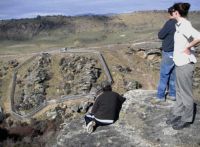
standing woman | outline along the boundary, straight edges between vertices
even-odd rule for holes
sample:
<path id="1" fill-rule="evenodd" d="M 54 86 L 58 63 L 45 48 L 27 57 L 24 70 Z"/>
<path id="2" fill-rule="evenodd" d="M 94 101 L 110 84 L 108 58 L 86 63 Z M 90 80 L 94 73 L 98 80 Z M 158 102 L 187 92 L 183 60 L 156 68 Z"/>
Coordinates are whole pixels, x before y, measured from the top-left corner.
<path id="1" fill-rule="evenodd" d="M 190 7 L 190 3 L 175 3 L 173 6 L 175 19 L 177 20 L 176 29 L 176 31 L 174 37 L 174 60 L 176 67 L 175 69 L 176 73 L 176 102 L 172 112 L 173 115 L 170 116 L 166 122 L 167 124 L 171 124 L 173 129 L 178 130 L 182 129 L 189 126 L 192 122 L 194 117 L 194 105 L 192 87 L 192 80 L 194 69 L 194 63 L 196 63 L 196 59 L 193 53 L 193 47 L 199 43 L 200 43 L 200 32 L 196 30 L 186 18 Z"/>
<path id="2" fill-rule="evenodd" d="M 165 101 L 166 93 L 167 88 L 168 90 L 168 94 L 167 98 L 175 101 L 176 90 L 175 89 L 175 65 L 173 60 L 174 42 L 174 34 L 176 30 L 175 27 L 175 25 L 177 21 L 175 20 L 173 15 L 174 11 L 173 7 L 170 7 L 168 10 L 169 15 L 169 19 L 165 24 L 161 30 L 159 31 L 158 36 L 159 39 L 163 40 L 162 45 L 162 59 L 160 67 L 160 78 L 157 90 L 157 101 Z"/>

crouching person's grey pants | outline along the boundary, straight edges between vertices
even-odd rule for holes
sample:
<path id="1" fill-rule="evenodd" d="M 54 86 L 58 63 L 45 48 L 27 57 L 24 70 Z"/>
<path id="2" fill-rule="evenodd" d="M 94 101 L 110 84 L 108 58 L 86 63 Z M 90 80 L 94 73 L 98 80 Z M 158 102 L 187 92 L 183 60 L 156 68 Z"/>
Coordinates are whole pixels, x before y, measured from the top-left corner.
<path id="1" fill-rule="evenodd" d="M 192 80 L 194 69 L 194 64 L 188 64 L 181 66 L 177 66 L 175 67 L 176 75 L 176 101 L 175 105 L 173 109 L 173 114 L 177 116 L 181 116 L 181 120 L 185 122 L 191 122 L 193 121 L 194 109 L 194 105 L 192 87 Z"/>

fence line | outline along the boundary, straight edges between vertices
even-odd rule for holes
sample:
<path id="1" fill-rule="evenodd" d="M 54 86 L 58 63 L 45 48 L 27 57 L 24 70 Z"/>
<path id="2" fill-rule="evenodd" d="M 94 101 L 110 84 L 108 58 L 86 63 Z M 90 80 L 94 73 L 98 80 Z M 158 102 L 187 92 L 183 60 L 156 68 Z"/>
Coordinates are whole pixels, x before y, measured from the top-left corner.
<path id="1" fill-rule="evenodd" d="M 14 71 L 13 77 L 12 80 L 12 87 L 10 96 L 11 114 L 16 118 L 21 120 L 22 119 L 29 119 L 33 116 L 38 112 L 43 109 L 49 105 L 54 104 L 65 102 L 65 101 L 70 100 L 86 98 L 90 97 L 91 96 L 86 94 L 74 95 L 62 96 L 58 99 L 55 99 L 47 101 L 46 100 L 37 107 L 35 108 L 30 112 L 25 115 L 21 115 L 15 112 L 14 105 L 14 97 L 16 84 L 17 76 L 17 70 L 19 70 L 22 66 L 26 64 L 38 56 L 40 54 L 37 54 L 35 55 L 18 66 Z M 99 51 L 89 50 L 73 50 L 75 49 L 67 51 L 65 52 L 68 53 L 90 53 L 97 54 L 98 57 L 105 72 L 109 82 L 112 83 L 113 83 L 113 79 L 108 68 L 108 66 L 103 56 Z"/>

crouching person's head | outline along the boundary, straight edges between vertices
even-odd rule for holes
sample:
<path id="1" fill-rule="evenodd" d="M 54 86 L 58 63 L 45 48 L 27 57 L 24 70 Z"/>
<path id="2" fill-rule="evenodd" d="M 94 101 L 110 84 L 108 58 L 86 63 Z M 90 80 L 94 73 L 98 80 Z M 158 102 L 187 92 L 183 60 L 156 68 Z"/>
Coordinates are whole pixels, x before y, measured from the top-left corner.
<path id="1" fill-rule="evenodd" d="M 101 86 L 104 92 L 105 91 L 112 91 L 111 83 L 108 81 L 103 81 L 101 84 Z"/>

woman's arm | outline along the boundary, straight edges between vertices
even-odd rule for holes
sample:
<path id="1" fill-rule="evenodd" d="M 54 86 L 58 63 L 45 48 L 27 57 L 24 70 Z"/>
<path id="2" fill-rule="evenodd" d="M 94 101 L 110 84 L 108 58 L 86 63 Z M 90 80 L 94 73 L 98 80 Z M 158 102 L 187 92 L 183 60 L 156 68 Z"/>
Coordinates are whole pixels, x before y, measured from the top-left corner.
<path id="1" fill-rule="evenodd" d="M 194 40 L 188 44 L 184 51 L 184 53 L 185 53 L 189 55 L 191 54 L 190 48 L 191 50 L 191 48 L 200 44 L 200 39 L 196 39 Z"/>
<path id="2" fill-rule="evenodd" d="M 190 38 L 194 38 L 190 40 L 193 40 L 191 41 L 187 41 L 189 42 L 184 51 L 183 52 L 189 55 L 190 53 L 191 55 L 191 48 L 199 44 L 200 42 L 200 32 L 196 29 L 193 27 L 191 23 L 186 23 L 188 24 L 185 24 L 183 29 L 182 32 L 183 30 L 182 34 L 188 38 L 188 39 Z"/>

